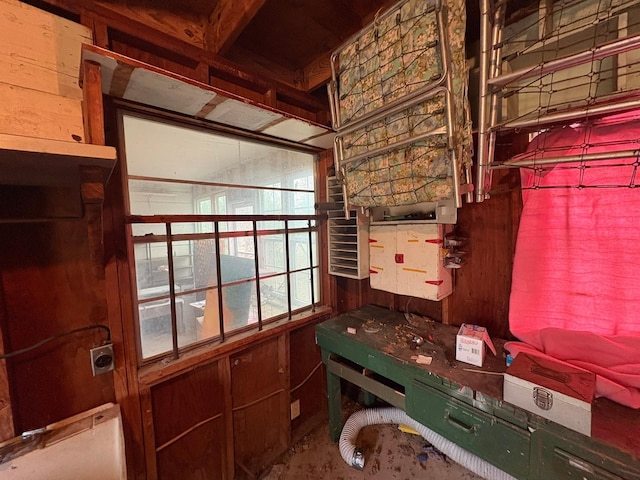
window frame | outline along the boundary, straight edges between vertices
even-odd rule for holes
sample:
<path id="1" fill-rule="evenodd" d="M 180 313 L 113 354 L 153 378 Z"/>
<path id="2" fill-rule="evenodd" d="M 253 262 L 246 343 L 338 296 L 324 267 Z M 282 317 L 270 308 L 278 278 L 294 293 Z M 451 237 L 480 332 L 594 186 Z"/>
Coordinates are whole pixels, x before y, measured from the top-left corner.
<path id="1" fill-rule="evenodd" d="M 317 190 L 319 153 L 323 150 L 225 127 L 221 128 L 210 123 L 152 111 L 146 108 L 142 111 L 130 105 L 118 105 L 116 109 L 122 176 L 122 189 L 131 295 L 132 303 L 131 319 L 134 327 L 138 367 L 151 365 L 168 358 L 178 359 L 188 352 L 199 349 L 214 350 L 223 344 L 233 343 L 228 339 L 256 336 L 265 329 L 281 325 L 285 322 L 303 322 L 317 316 L 318 309 L 325 310 L 327 292 L 323 291 L 322 273 L 324 269 L 322 252 L 323 248 L 322 217 L 315 215 L 265 215 L 260 212 L 249 215 L 220 214 L 216 212 L 219 194 L 201 195 L 193 198 L 195 212 L 200 202 L 209 198 L 213 214 L 171 215 L 157 215 L 151 216 L 131 215 L 131 209 L 125 145 L 124 116 L 131 116 L 168 124 L 236 138 L 243 141 L 252 141 L 272 146 L 290 149 L 313 155 L 313 189 L 315 203 L 321 195 Z M 297 309 L 291 309 L 291 297 L 289 299 L 287 312 L 267 319 L 258 318 L 257 328 L 250 324 L 230 332 L 223 332 L 218 336 L 207 338 L 181 346 L 177 344 L 177 318 L 175 304 L 180 295 L 172 286 L 173 265 L 169 254 L 169 295 L 152 300 L 167 299 L 171 302 L 171 323 L 173 346 L 171 350 L 143 358 L 141 323 L 138 310 L 140 303 L 134 250 L 137 244 L 133 230 L 133 225 L 144 223 L 165 223 L 169 228 L 165 237 L 167 251 L 171 251 L 171 244 L 176 239 L 188 238 L 193 241 L 203 238 L 212 238 L 217 242 L 216 259 L 219 267 L 220 250 L 240 236 L 219 227 L 231 221 L 238 222 L 249 222 L 253 223 L 254 246 L 262 235 L 282 234 L 285 239 L 285 258 L 291 247 L 290 233 L 307 233 L 311 242 L 309 267 L 297 270 L 291 269 L 287 260 L 284 272 L 269 276 L 261 276 L 258 255 L 254 255 L 256 266 L 255 285 L 258 293 L 260 281 L 280 275 L 287 279 L 289 297 L 292 296 L 290 276 L 300 271 L 310 271 L 311 282 L 310 295 L 312 300 L 309 306 Z M 228 185 L 241 188 L 277 191 L 284 202 L 283 192 L 297 192 L 294 188 L 274 188 L 272 179 L 267 179 L 267 185 L 263 187 L 258 185 Z M 170 224 L 184 222 L 196 223 L 196 234 L 172 234 Z M 261 222 L 284 222 L 284 228 L 259 231 L 257 225 Z M 307 227 L 290 229 L 288 223 L 302 220 L 308 221 Z M 233 286 L 234 282 L 221 282 L 222 288 L 208 286 L 206 289 L 222 290 L 226 287 Z M 201 230 L 209 223 L 215 226 L 213 233 L 206 233 Z M 258 310 L 260 310 L 260 293 L 257 297 Z M 230 208 L 227 197 L 226 207 L 228 212 Z M 264 208 L 260 202 L 258 210 Z M 262 199 L 262 192 L 256 195 Z"/>

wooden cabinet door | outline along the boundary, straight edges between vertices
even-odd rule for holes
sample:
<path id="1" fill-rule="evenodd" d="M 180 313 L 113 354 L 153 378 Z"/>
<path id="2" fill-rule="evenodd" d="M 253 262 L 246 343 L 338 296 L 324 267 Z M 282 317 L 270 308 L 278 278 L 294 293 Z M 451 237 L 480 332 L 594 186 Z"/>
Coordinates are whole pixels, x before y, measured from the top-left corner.
<path id="1" fill-rule="evenodd" d="M 195 480 L 205 478 L 214 478 L 227 479 L 225 458 L 227 454 L 226 433 L 224 414 L 224 379 L 219 375 L 218 361 L 202 366 L 151 387 L 150 393 L 152 408 L 157 476 L 159 480 L 168 479 Z"/>
<path id="2" fill-rule="evenodd" d="M 287 359 L 287 335 L 282 335 L 278 337 L 259 344 L 230 357 L 231 367 L 231 378 L 232 406 L 236 475 L 243 475 L 248 472 L 255 476 L 263 466 L 272 462 L 288 448 L 290 436 L 290 413 L 288 383 L 289 369 Z"/>

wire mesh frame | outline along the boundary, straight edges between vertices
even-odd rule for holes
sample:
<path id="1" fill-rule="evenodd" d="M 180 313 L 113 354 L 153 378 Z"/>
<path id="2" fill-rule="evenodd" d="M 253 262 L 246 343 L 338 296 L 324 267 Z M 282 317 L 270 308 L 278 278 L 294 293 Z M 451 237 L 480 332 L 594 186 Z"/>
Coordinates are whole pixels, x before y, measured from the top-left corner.
<path id="1" fill-rule="evenodd" d="M 446 148 L 451 162 L 451 170 L 450 174 L 453 180 L 453 193 L 457 207 L 461 207 L 460 184 L 460 170 L 453 146 L 454 139 L 453 134 L 453 120 L 455 113 L 450 89 L 442 86 L 423 93 L 417 97 L 396 106 L 392 109 L 379 113 L 370 119 L 371 123 L 379 121 L 389 116 L 407 109 L 425 100 L 433 98 L 439 94 L 443 94 L 445 101 L 445 115 L 446 119 L 444 131 L 440 128 L 420 135 L 377 148 L 345 159 L 344 152 L 343 135 L 366 126 L 361 123 L 352 126 L 340 132 L 334 139 L 334 150 L 336 158 L 337 168 L 344 186 L 344 178 L 346 174 L 347 165 L 374 157 L 415 144 L 435 135 L 445 135 L 447 139 L 447 144 Z M 349 212 L 351 208 L 348 201 L 348 196 L 344 190 L 345 212 Z"/>
<path id="2" fill-rule="evenodd" d="M 339 94 L 337 86 L 339 79 L 339 56 L 347 44 L 348 46 L 362 36 L 361 31 L 353 36 L 331 56 L 332 79 L 328 87 L 331 111 L 334 128 L 339 132 L 334 140 L 337 177 L 344 183 L 345 170 L 344 165 L 350 162 L 357 161 L 409 145 L 441 132 L 429 132 L 422 135 L 374 149 L 347 159 L 344 152 L 343 135 L 358 129 L 364 128 L 389 116 L 416 105 L 428 98 L 432 98 L 439 93 L 444 93 L 446 104 L 446 132 L 449 142 L 449 153 L 451 160 L 451 175 L 453 179 L 454 198 L 456 207 L 461 207 L 461 195 L 467 195 L 467 201 L 473 201 L 471 192 L 473 188 L 470 164 L 465 164 L 462 178 L 459 162 L 453 149 L 454 139 L 454 128 L 455 108 L 452 98 L 453 86 L 453 81 L 449 66 L 451 58 L 446 27 L 446 7 L 439 2 L 434 5 L 436 16 L 442 66 L 441 74 L 437 80 L 427 83 L 420 89 L 352 122 L 342 125 L 341 120 Z M 348 202 L 348 197 L 345 189 L 345 211 L 348 218 L 351 207 Z M 388 17 L 408 2 L 403 2 L 399 7 L 389 10 L 383 17 Z M 460 186 L 463 178 L 464 186 Z"/>
<path id="3" fill-rule="evenodd" d="M 623 55 L 640 49 L 640 33 L 630 33 L 639 30 L 640 23 L 629 24 L 627 17 L 631 8 L 639 6 L 639 1 L 600 2 L 592 15 L 595 20 L 578 17 L 574 23 L 555 19 L 553 10 L 545 11 L 544 17 L 538 20 L 542 39 L 532 44 L 538 48 L 542 45 L 543 57 L 547 40 L 558 38 L 556 48 L 560 49 L 560 39 L 581 32 L 595 24 L 606 23 L 607 29 L 603 34 L 594 27 L 592 43 L 588 49 L 570 53 L 507 73 L 502 73 L 503 61 L 502 50 L 510 40 L 503 37 L 506 2 L 493 3 L 489 0 L 481 0 L 481 36 L 479 128 L 476 201 L 480 202 L 487 198 L 491 187 L 491 173 L 494 169 L 515 166 L 510 162 L 492 165 L 497 133 L 525 129 L 536 131 L 559 125 L 566 125 L 576 121 L 586 121 L 594 117 L 615 114 L 640 108 L 640 86 L 626 88 L 626 79 L 619 83 L 619 79 L 629 73 L 618 74 L 618 61 Z M 591 64 L 591 72 L 585 82 L 594 82 L 595 88 L 589 85 L 589 96 L 583 101 L 565 105 L 551 104 L 551 94 L 560 91 L 559 82 L 565 82 L 564 89 L 569 90 L 573 86 L 566 80 L 556 80 L 555 88 L 553 74 L 562 74 L 571 68 Z M 501 100 L 518 93 L 518 87 L 522 93 L 532 95 L 534 81 L 539 83 L 540 92 L 546 79 L 549 86 L 546 106 L 541 103 L 536 111 L 499 122 L 498 115 Z M 552 156 L 535 155 L 531 160 L 519 158 L 517 166 L 532 167 L 536 172 L 548 171 L 553 161 Z M 601 64 L 605 59 L 611 59 L 610 81 L 616 81 L 615 93 L 597 94 L 603 71 Z M 575 167 L 581 169 L 580 178 L 590 163 L 612 157 L 607 153 L 590 154 L 586 148 Z M 633 150 L 626 150 L 631 173 L 630 181 L 616 185 L 622 187 L 635 186 L 635 171 Z M 530 53 L 534 47 L 530 45 L 515 53 L 510 52 L 508 57 L 512 59 Z M 556 2 L 562 8 L 573 8 L 581 2 Z M 566 187 L 610 187 L 614 185 L 583 185 L 579 182 Z M 626 16 L 615 19 L 616 32 L 609 31 L 613 15 Z M 627 69 L 640 68 L 640 60 L 633 64 L 621 65 Z M 567 164 L 576 162 L 557 158 L 555 163 Z M 606 40 L 606 36 L 614 33 L 617 38 Z M 556 17 L 563 18 L 561 11 L 555 13 Z M 597 63 L 598 71 L 593 71 Z M 558 25 L 553 27 L 554 20 Z M 516 87 L 523 82 L 524 86 Z M 616 163 L 611 166 L 621 166 Z"/>
<path id="4" fill-rule="evenodd" d="M 135 303 L 141 305 L 168 299 L 170 308 L 171 350 L 157 355 L 139 359 L 146 363 L 168 355 L 175 359 L 179 358 L 180 353 L 194 347 L 217 340 L 224 342 L 226 338 L 222 287 L 231 287 L 255 281 L 258 320 L 257 331 L 263 330 L 264 321 L 260 301 L 260 281 L 284 275 L 286 279 L 287 301 L 287 312 L 268 320 L 274 321 L 284 316 L 290 321 L 293 317 L 291 290 L 291 275 L 309 270 L 310 278 L 310 310 L 315 313 L 316 307 L 314 269 L 319 267 L 314 265 L 313 246 L 313 233 L 319 233 L 319 217 L 312 215 L 235 215 L 231 216 L 217 215 L 176 215 L 142 216 L 127 216 L 127 224 L 163 224 L 166 234 L 137 236 L 133 238 L 134 243 L 165 243 L 167 250 L 167 261 L 169 292 L 140 300 L 134 299 Z M 192 241 L 213 239 L 215 243 L 216 286 L 197 287 L 177 292 L 175 286 L 175 269 L 172 252 L 174 241 Z M 213 289 L 217 290 L 217 306 L 219 322 L 219 335 L 207 338 L 182 347 L 179 346 L 178 332 L 177 297 L 209 291 Z M 236 238 L 253 236 L 255 274 L 253 278 L 223 282 L 220 258 L 220 241 L 224 238 Z M 286 265 L 285 272 L 263 275 L 259 272 L 259 261 L 258 238 L 262 235 L 284 234 L 284 242 Z M 291 269 L 289 237 L 293 233 L 308 233 L 309 268 Z M 172 224 L 200 222 L 213 223 L 213 233 L 173 233 Z M 252 222 L 252 230 L 245 232 L 222 232 L 218 225 L 233 220 L 239 221 L 245 220 Z M 284 229 L 257 230 L 258 221 L 284 221 Z M 293 228 L 289 227 L 290 221 L 306 221 L 308 226 Z M 244 327 L 235 333 L 247 331 Z"/>
<path id="5" fill-rule="evenodd" d="M 340 55 L 347 46 L 351 45 L 363 36 L 363 32 L 358 32 L 347 40 L 343 45 L 333 52 L 330 58 L 330 64 L 332 77 L 328 85 L 329 102 L 333 128 L 338 131 L 348 127 L 356 127 L 361 124 L 369 122 L 371 118 L 379 112 L 394 108 L 399 104 L 403 104 L 412 98 L 418 96 L 427 91 L 444 84 L 449 73 L 449 64 L 447 52 L 448 47 L 445 16 L 446 12 L 445 6 L 438 0 L 425 13 L 435 12 L 437 32 L 439 37 L 435 47 L 440 46 L 440 55 L 441 67 L 439 76 L 427 82 L 421 87 L 410 94 L 401 97 L 381 107 L 359 117 L 349 122 L 342 123 L 341 114 L 339 83 L 341 74 L 340 65 Z M 381 22 L 399 11 L 409 0 L 408 0 L 389 10 L 379 18 L 374 19 L 373 29 L 377 28 L 377 23 Z"/>

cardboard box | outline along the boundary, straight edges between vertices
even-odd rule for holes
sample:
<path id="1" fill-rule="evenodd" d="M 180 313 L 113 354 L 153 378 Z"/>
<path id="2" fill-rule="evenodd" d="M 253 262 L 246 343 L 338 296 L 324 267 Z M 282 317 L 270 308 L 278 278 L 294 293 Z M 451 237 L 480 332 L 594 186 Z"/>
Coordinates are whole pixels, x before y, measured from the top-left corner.
<path id="1" fill-rule="evenodd" d="M 591 436 L 591 406 L 595 391 L 595 374 L 551 359 L 520 353 L 516 357 L 511 365 L 507 369 L 504 376 L 504 400 L 510 403 L 588 436 Z"/>
<path id="2" fill-rule="evenodd" d="M 483 365 L 485 354 L 485 345 L 489 346 L 493 354 L 496 355 L 496 351 L 488 334 L 486 328 L 475 325 L 467 324 L 462 324 L 456 337 L 456 360 L 480 367 Z"/>

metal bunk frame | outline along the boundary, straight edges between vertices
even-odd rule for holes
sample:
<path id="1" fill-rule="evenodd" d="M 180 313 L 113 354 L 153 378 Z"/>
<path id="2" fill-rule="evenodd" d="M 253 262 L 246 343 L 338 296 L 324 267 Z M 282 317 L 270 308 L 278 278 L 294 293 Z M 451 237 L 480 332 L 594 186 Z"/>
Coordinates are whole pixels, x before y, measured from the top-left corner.
<path id="1" fill-rule="evenodd" d="M 471 193 L 473 189 L 470 164 L 464 166 L 464 184 L 460 185 L 461 178 L 460 159 L 456 158 L 454 146 L 455 136 L 455 106 L 452 97 L 453 81 L 449 66 L 451 61 L 446 20 L 446 7 L 438 0 L 428 12 L 435 10 L 439 38 L 433 47 L 438 48 L 441 62 L 440 76 L 407 95 L 390 102 L 379 109 L 362 115 L 351 121 L 343 123 L 341 113 L 339 85 L 340 67 L 340 55 L 346 47 L 358 41 L 370 27 L 366 28 L 351 37 L 331 55 L 331 64 L 332 78 L 328 86 L 329 100 L 333 126 L 337 133 L 334 142 L 334 153 L 337 175 L 342 179 L 345 172 L 345 166 L 350 163 L 369 158 L 416 143 L 431 136 L 446 134 L 452 166 L 451 173 L 453 181 L 453 192 L 456 208 L 462 205 L 461 196 L 465 195 L 468 202 L 474 200 Z M 440 128 L 392 143 L 349 157 L 345 153 L 344 136 L 357 130 L 365 128 L 390 116 L 398 114 L 440 94 L 444 94 L 446 115 L 446 124 Z M 372 27 L 386 18 L 397 13 L 398 7 L 407 3 L 403 0 L 373 22 Z M 348 198 L 345 191 L 345 210 L 349 212 Z"/>
<path id="2" fill-rule="evenodd" d="M 593 46 L 586 50 L 562 56 L 553 60 L 536 64 L 507 73 L 503 72 L 506 61 L 502 54 L 505 43 L 503 36 L 508 0 L 481 0 L 481 26 L 480 87 L 476 187 L 476 201 L 481 202 L 490 196 L 492 170 L 499 168 L 528 167 L 578 162 L 589 162 L 608 159 L 637 158 L 639 154 L 635 149 L 612 153 L 585 153 L 581 155 L 542 157 L 537 155 L 501 163 L 494 163 L 494 153 L 497 133 L 514 132 L 523 129 L 540 130 L 554 126 L 567 125 L 575 121 L 624 112 L 640 108 L 640 88 L 618 92 L 587 99 L 584 105 L 576 107 L 571 105 L 552 111 L 546 111 L 540 106 L 537 113 L 510 120 L 500 122 L 498 116 L 502 98 L 519 93 L 513 88 L 517 83 L 529 79 L 541 79 L 545 76 L 626 53 L 640 48 L 640 33 L 620 37 L 620 28 L 616 39 Z M 543 47 L 545 39 L 553 39 L 553 31 L 549 28 L 553 22 L 553 2 L 541 0 L 540 11 L 544 10 L 543 34 L 538 40 Z M 611 15 L 618 15 L 638 5 L 638 1 L 609 1 L 607 21 L 611 20 Z M 555 5 L 571 6 L 571 2 L 561 0 Z M 520 52 L 508 55 L 514 59 Z M 592 25 L 588 24 L 580 28 L 585 30 Z M 632 178 L 631 186 L 635 186 Z"/>

